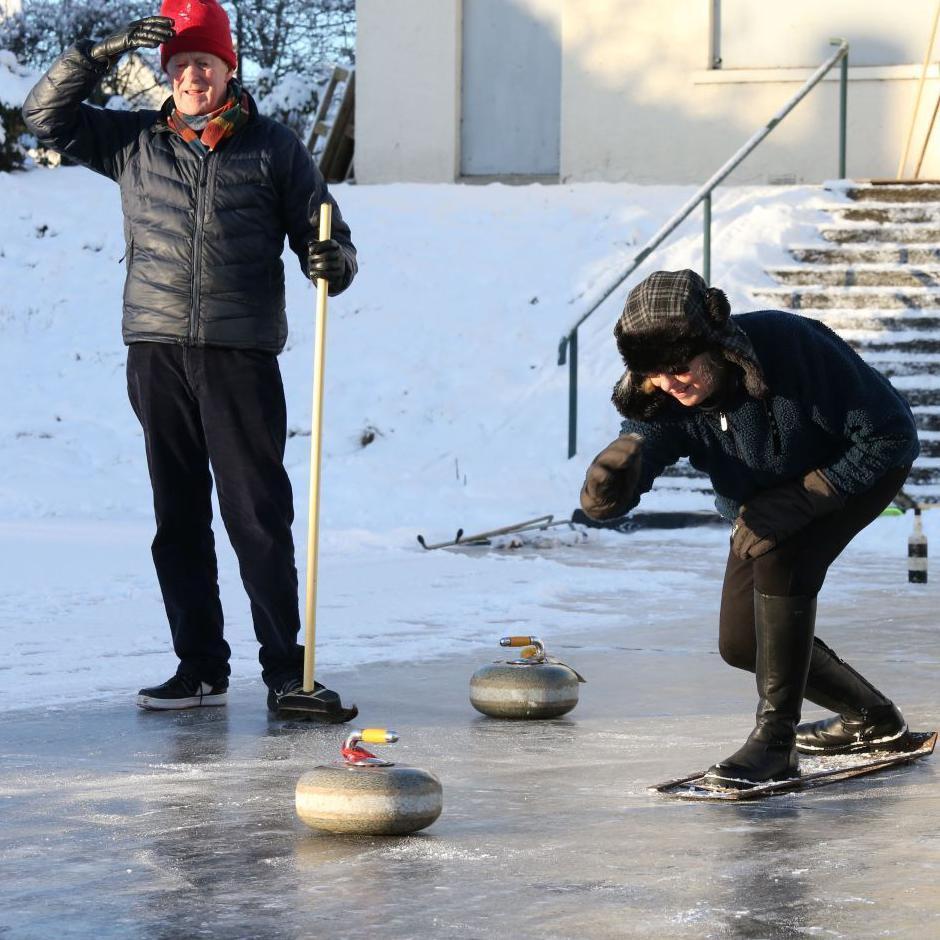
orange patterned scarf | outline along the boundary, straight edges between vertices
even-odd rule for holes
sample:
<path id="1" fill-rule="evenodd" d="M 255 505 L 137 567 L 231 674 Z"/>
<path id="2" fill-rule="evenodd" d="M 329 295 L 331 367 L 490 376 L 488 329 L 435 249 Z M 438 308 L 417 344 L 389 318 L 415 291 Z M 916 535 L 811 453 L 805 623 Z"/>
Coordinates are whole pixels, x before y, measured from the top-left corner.
<path id="1" fill-rule="evenodd" d="M 220 143 L 232 136 L 247 122 L 249 115 L 249 103 L 247 93 L 243 92 L 239 84 L 234 80 L 229 83 L 229 94 L 222 106 L 209 114 L 201 116 L 207 120 L 201 132 L 191 127 L 186 118 L 175 108 L 167 119 L 168 126 L 201 155 L 217 148 Z"/>

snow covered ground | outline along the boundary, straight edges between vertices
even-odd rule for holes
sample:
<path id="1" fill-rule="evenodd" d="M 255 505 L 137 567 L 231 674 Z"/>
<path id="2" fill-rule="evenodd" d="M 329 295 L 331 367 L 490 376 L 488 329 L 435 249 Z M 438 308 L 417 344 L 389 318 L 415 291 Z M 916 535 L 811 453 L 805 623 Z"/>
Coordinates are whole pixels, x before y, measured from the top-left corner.
<path id="1" fill-rule="evenodd" d="M 330 302 L 317 662 L 327 671 L 364 662 L 405 660 L 438 655 L 459 644 L 489 647 L 504 632 L 536 632 L 547 638 L 590 629 L 598 623 L 589 598 L 619 592 L 634 608 L 655 592 L 667 592 L 679 603 L 716 608 L 720 584 L 685 571 L 688 551 L 723 556 L 726 534 L 715 528 L 628 536 L 555 530 L 564 551 L 423 552 L 414 539 L 420 531 L 433 540 L 550 513 L 569 517 L 589 458 L 619 430 L 608 392 L 621 371 L 610 330 L 629 284 L 617 292 L 581 333 L 580 454 L 566 459 L 567 370 L 556 365 L 558 340 L 596 294 L 690 193 L 690 188 L 583 184 L 550 186 L 338 186 L 333 188 L 359 249 L 361 273 L 348 293 Z M 58 703 L 131 694 L 142 684 L 166 679 L 175 665 L 149 552 L 152 524 L 149 487 L 141 432 L 126 400 L 120 320 L 124 244 L 117 186 L 80 167 L 0 174 L 0 402 L 0 710 L 23 707 L 39 696 Z M 785 244 L 811 241 L 826 193 L 808 186 L 721 189 L 714 207 L 713 282 L 725 289 L 736 312 L 754 308 L 748 289 L 770 283 L 763 267 L 787 262 Z M 292 435 L 286 453 L 297 505 L 295 535 L 302 572 L 306 531 L 314 291 L 288 257 L 290 340 L 281 359 Z M 223 535 L 218 541 L 234 681 L 257 678 L 256 647 L 234 557 Z M 902 577 L 910 519 L 878 520 L 849 551 L 888 558 Z M 700 221 L 689 222 L 629 283 L 657 268 L 700 267 Z M 641 508 L 703 507 L 702 498 L 652 493 Z M 928 536 L 940 532 L 940 513 L 927 513 Z M 618 550 L 627 538 L 636 541 L 636 557 Z"/>

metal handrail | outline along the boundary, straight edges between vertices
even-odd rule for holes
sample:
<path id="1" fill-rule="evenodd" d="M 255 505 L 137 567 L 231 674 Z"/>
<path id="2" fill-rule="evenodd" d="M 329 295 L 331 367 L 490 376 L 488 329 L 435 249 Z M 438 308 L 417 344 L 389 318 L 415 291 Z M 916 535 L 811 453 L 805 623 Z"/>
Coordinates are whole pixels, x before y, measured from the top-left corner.
<path id="1" fill-rule="evenodd" d="M 576 454 L 577 440 L 577 379 L 578 329 L 649 256 L 700 204 L 704 202 L 704 249 L 703 278 L 710 283 L 711 193 L 769 134 L 821 80 L 836 63 L 841 61 L 840 89 L 839 148 L 839 179 L 845 179 L 848 42 L 843 39 L 831 39 L 830 44 L 839 47 L 825 62 L 820 65 L 796 94 L 759 130 L 701 186 L 697 192 L 669 219 L 638 253 L 628 267 L 571 327 L 561 340 L 559 346 L 558 365 L 569 364 L 569 417 L 568 458 Z"/>

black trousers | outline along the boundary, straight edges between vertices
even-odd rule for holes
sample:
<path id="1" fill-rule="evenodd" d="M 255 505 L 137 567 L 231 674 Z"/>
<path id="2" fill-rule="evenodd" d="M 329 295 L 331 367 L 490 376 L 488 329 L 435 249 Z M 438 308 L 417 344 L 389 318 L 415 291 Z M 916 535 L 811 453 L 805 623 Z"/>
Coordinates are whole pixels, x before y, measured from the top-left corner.
<path id="1" fill-rule="evenodd" d="M 897 494 L 911 469 L 907 467 L 889 471 L 867 491 L 848 497 L 842 509 L 813 521 L 766 554 L 753 560 L 742 560 L 729 551 L 722 593 L 719 624 L 719 651 L 723 659 L 732 666 L 754 672 L 756 653 L 754 617 L 754 591 L 777 596 L 816 596 L 823 585 L 828 569 L 856 534 L 873 521 Z"/>
<path id="2" fill-rule="evenodd" d="M 283 462 L 286 433 L 286 408 L 277 357 L 260 351 L 189 347 L 158 343 L 134 343 L 128 348 L 127 371 L 129 399 L 143 429 L 154 500 L 156 531 L 152 551 L 180 671 L 207 682 L 229 676 L 230 647 L 224 639 L 212 518 L 211 494 L 214 476 L 223 521 L 238 560 L 241 577 L 249 598 L 264 682 L 276 689 L 285 679 L 302 675 L 303 648 L 297 644 L 299 630 L 298 583 L 291 527 L 293 516 L 292 490 Z"/>

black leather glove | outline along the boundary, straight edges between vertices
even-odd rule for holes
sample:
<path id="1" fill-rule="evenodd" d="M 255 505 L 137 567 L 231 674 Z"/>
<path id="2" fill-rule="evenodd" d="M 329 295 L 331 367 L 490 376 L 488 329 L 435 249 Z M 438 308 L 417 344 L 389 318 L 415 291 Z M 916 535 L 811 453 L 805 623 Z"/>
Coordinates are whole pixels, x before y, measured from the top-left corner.
<path id="1" fill-rule="evenodd" d="M 595 457 L 589 468 L 581 491 L 580 500 L 583 511 L 593 519 L 601 520 L 616 517 L 623 514 L 631 502 L 640 476 L 642 461 L 642 436 L 635 434 L 626 434 L 620 436 Z"/>
<path id="2" fill-rule="evenodd" d="M 759 557 L 774 549 L 778 544 L 816 518 L 840 509 L 844 504 L 844 497 L 833 486 L 820 470 L 809 472 L 800 480 L 764 491 L 742 506 L 732 532 L 732 552 L 743 560 Z"/>
<path id="3" fill-rule="evenodd" d="M 126 52 L 142 47 L 154 48 L 176 36 L 173 18 L 161 16 L 149 16 L 142 19 L 134 21 L 95 44 L 89 51 L 89 55 L 93 58 L 111 65 Z"/>
<path id="4" fill-rule="evenodd" d="M 311 280 L 326 279 L 331 287 L 341 287 L 346 271 L 346 259 L 341 247 L 338 242 L 333 239 L 311 242 L 308 247 L 307 275 Z"/>

